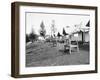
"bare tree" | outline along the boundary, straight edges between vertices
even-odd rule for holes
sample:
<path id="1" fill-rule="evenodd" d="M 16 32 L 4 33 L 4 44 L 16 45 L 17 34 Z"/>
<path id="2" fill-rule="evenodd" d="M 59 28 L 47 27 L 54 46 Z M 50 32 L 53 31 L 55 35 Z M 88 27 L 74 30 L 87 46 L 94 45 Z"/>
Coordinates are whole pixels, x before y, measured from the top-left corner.
<path id="1" fill-rule="evenodd" d="M 56 30 L 55 25 L 55 20 L 52 20 L 51 29 L 51 37 L 53 45 L 53 46 L 57 46 L 57 42 L 55 34 Z"/>
<path id="2" fill-rule="evenodd" d="M 54 36 L 56 31 L 55 24 L 55 20 L 52 20 L 51 29 L 51 35 L 53 35 Z"/>

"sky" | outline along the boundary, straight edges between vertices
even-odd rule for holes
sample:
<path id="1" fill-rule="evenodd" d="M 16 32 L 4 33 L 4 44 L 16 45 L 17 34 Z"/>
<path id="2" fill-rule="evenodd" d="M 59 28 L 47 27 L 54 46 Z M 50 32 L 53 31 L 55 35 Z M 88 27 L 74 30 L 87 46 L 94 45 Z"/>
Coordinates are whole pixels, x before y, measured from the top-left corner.
<path id="1" fill-rule="evenodd" d="M 46 34 L 49 35 L 51 34 L 51 27 L 53 23 L 53 19 L 55 22 L 55 27 L 57 30 L 56 31 L 56 35 L 59 31 L 61 35 L 64 27 L 64 29 L 65 29 L 67 33 L 71 33 L 71 32 L 75 31 L 76 27 L 74 26 L 77 25 L 81 24 L 81 26 L 85 26 L 88 22 L 90 18 L 90 16 L 88 15 L 84 15 L 70 14 L 58 14 L 44 13 L 36 13 L 32 12 L 34 13 L 30 12 L 27 12 L 25 18 L 26 16 L 26 34 L 29 34 L 32 30 L 33 29 L 37 35 L 38 33 L 39 35 L 40 25 L 43 20 L 44 26 L 45 24 Z M 68 26 L 70 27 L 65 27 Z"/>

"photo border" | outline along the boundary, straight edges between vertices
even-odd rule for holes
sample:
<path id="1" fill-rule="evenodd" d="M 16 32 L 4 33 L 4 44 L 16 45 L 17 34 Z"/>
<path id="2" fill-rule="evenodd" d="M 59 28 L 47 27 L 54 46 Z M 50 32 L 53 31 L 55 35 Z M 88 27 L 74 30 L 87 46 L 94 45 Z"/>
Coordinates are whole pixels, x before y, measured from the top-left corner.
<path id="1" fill-rule="evenodd" d="M 97 35 L 98 37 L 97 30 L 98 30 L 97 27 L 98 23 L 97 19 L 97 15 L 98 11 L 96 6 L 88 6 L 74 5 L 70 5 L 54 4 L 39 3 L 23 2 L 13 2 L 11 5 L 11 76 L 16 78 L 31 77 L 35 77 L 48 76 L 52 76 L 65 75 L 80 74 L 93 73 L 97 73 L 98 69 L 97 71 L 97 55 L 98 57 L 97 52 L 97 47 L 98 41 L 97 43 L 98 38 Z M 20 51 L 19 47 L 20 43 L 19 45 L 20 36 L 19 38 L 20 34 L 20 30 L 19 26 L 20 22 L 19 18 L 20 14 L 19 15 L 20 11 L 20 6 L 35 6 L 44 7 L 48 7 L 63 8 L 80 9 L 95 10 L 95 70 L 83 71 L 66 72 L 61 72 L 51 73 L 35 74 L 21 74 L 21 75 L 19 74 L 20 70 L 20 68 L 19 65 L 20 67 L 19 61 L 20 63 L 19 49 Z"/>

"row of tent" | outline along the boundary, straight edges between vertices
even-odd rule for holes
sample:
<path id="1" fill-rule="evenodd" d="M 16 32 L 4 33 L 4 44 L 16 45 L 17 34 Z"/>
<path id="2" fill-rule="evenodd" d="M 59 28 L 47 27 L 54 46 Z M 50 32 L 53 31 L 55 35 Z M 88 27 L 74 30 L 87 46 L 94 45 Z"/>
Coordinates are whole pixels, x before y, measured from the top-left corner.
<path id="1" fill-rule="evenodd" d="M 81 32 L 89 32 L 90 26 L 90 20 L 89 20 L 86 25 L 77 30 L 74 30 L 74 28 L 71 34 L 73 34 Z M 66 30 L 70 27 L 64 29 L 63 27 L 63 30 L 62 35 L 59 31 L 57 34 L 57 36 L 69 35 L 71 33 L 67 32 L 72 30 Z M 80 25 L 79 24 L 79 26 L 80 26 Z M 76 29 L 77 29 L 77 28 L 76 27 Z"/>

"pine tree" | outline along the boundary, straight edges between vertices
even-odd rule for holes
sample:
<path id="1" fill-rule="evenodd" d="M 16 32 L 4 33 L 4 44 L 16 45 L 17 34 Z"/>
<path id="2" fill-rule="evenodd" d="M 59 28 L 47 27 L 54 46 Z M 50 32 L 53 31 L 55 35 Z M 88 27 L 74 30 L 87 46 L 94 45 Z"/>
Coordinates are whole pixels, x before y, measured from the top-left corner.
<path id="1" fill-rule="evenodd" d="M 63 34 L 64 36 L 68 35 L 63 27 Z"/>
<path id="2" fill-rule="evenodd" d="M 35 33 L 33 29 L 32 30 L 29 36 L 30 41 L 34 42 L 37 38 L 38 37 Z"/>
<path id="3" fill-rule="evenodd" d="M 57 36 L 60 37 L 62 35 L 58 32 Z"/>
<path id="4" fill-rule="evenodd" d="M 43 20 L 40 25 L 41 29 L 40 30 L 40 35 L 45 38 L 46 33 L 45 26 L 43 22 Z"/>
<path id="5" fill-rule="evenodd" d="M 30 35 L 26 34 L 26 43 L 30 41 L 29 36 Z"/>

